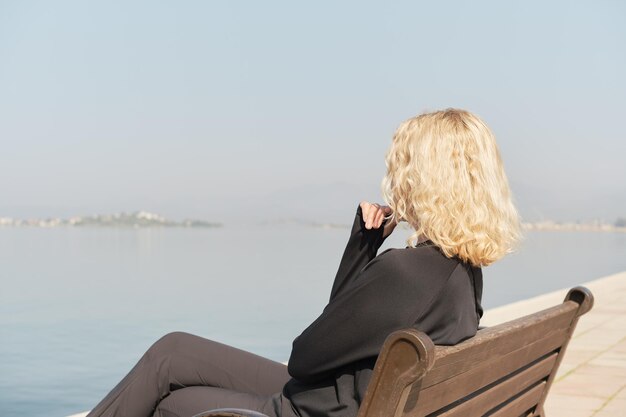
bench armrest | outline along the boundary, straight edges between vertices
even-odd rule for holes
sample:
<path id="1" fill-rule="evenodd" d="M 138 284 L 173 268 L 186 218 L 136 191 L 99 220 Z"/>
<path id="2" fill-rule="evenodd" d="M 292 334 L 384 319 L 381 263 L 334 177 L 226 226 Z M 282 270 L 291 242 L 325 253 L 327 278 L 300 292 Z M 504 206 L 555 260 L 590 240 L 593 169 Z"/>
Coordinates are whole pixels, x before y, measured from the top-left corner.
<path id="1" fill-rule="evenodd" d="M 198 414 L 192 417 L 268 417 L 267 415 L 259 412 L 251 410 L 234 408 L 220 408 L 206 411 Z"/>

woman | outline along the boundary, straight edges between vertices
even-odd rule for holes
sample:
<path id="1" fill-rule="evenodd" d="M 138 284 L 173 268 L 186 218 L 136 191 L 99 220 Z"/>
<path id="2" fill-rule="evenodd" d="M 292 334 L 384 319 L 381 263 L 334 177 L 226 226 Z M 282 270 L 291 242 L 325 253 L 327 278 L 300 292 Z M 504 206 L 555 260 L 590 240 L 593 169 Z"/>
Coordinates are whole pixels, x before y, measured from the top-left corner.
<path id="1" fill-rule="evenodd" d="M 386 158 L 387 173 L 381 185 L 387 206 L 362 202 L 358 205 L 350 236 L 331 290 L 330 299 L 320 316 L 294 340 L 288 366 L 222 344 L 185 333 L 170 333 L 155 343 L 132 370 L 88 416 L 132 416 L 186 417 L 211 409 L 226 407 L 244 408 L 261 411 L 271 417 L 355 416 L 366 390 L 378 354 L 387 335 L 398 329 L 413 327 L 428 334 L 435 344 L 450 345 L 475 336 L 483 310 L 481 306 L 482 284 L 481 267 L 491 264 L 511 251 L 519 237 L 519 222 L 494 136 L 484 122 L 466 110 L 448 109 L 417 116 L 402 123 L 396 132 Z M 377 255 L 378 249 L 400 221 L 406 221 L 415 231 L 404 249 L 389 249 Z"/>

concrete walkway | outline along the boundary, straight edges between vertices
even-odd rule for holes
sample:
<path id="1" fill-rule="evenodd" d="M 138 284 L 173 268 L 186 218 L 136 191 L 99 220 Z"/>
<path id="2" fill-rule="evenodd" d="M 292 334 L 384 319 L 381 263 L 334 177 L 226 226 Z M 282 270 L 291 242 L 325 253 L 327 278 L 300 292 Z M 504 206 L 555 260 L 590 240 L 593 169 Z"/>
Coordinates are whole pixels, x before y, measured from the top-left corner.
<path id="1" fill-rule="evenodd" d="M 555 381 L 551 388 L 546 401 L 545 408 L 547 417 L 626 417 L 626 272 L 581 284 L 590 289 L 594 296 L 594 305 L 590 312 L 580 318 L 572 339 L 568 346 Z M 547 308 L 563 301 L 569 289 L 565 289 L 485 311 L 480 325 L 490 326 Z"/>

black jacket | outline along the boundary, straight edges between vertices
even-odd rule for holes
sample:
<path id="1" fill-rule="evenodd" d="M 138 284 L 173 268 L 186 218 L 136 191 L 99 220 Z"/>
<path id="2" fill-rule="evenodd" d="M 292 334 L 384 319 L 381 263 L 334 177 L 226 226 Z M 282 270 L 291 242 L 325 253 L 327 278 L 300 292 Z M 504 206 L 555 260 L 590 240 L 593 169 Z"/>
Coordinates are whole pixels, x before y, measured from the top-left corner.
<path id="1" fill-rule="evenodd" d="M 475 335 L 483 312 L 481 305 L 482 287 L 482 270 L 465 263 L 456 257 L 448 258 L 433 244 L 413 248 L 389 249 L 376 255 L 383 242 L 383 227 L 366 230 L 359 205 L 356 213 L 350 237 L 346 247 L 331 291 L 330 300 L 319 317 L 294 340 L 288 367 L 292 379 L 284 386 L 283 395 L 290 400 L 296 412 L 303 417 L 351 417 L 356 416 L 378 354 L 386 337 L 395 330 L 412 327 L 424 332 L 438 345 L 452 345 Z"/>

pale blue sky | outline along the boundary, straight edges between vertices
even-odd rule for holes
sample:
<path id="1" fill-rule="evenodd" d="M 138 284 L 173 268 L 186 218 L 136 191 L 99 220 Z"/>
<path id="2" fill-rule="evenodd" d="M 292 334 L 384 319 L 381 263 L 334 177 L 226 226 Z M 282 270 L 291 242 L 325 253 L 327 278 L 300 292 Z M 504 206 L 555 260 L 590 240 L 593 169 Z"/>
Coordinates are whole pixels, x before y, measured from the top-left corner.
<path id="1" fill-rule="evenodd" d="M 0 1 L 0 216 L 63 216 L 144 209 L 176 218 L 191 216 L 225 221 L 243 215 L 264 218 L 287 216 L 349 221 L 359 198 L 380 199 L 379 184 L 384 171 L 384 155 L 396 126 L 403 120 L 425 110 L 459 106 L 479 114 L 494 129 L 524 218 L 608 219 L 626 215 L 626 137 L 623 126 L 626 94 L 626 3 L 618 1 L 365 2 L 107 1 Z"/>

